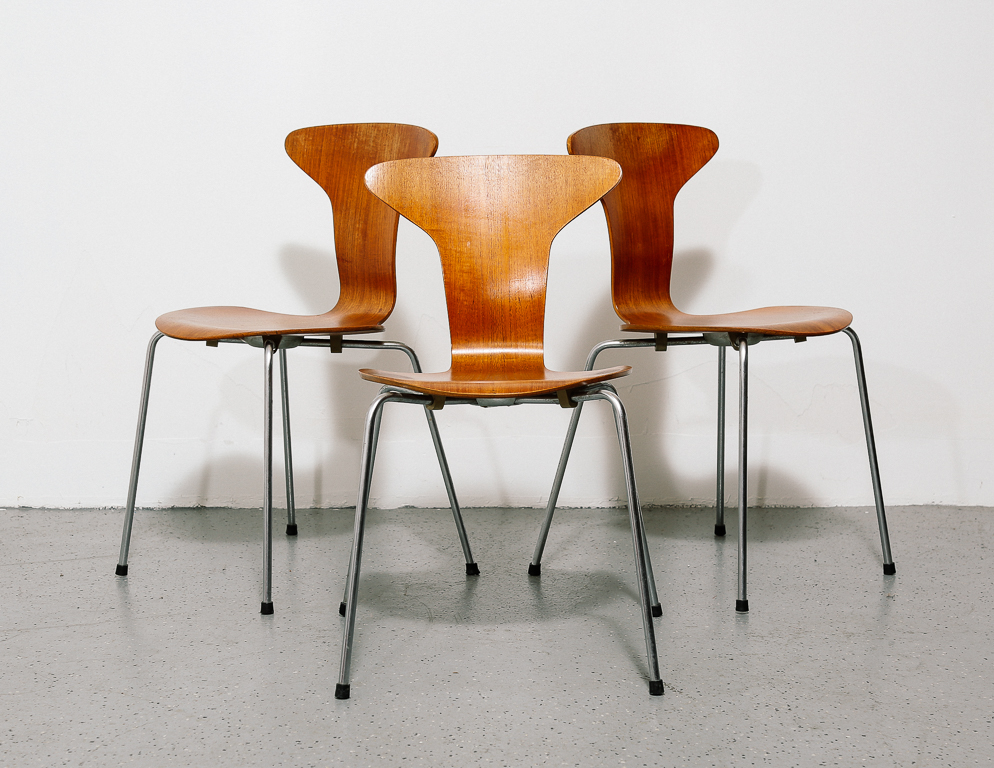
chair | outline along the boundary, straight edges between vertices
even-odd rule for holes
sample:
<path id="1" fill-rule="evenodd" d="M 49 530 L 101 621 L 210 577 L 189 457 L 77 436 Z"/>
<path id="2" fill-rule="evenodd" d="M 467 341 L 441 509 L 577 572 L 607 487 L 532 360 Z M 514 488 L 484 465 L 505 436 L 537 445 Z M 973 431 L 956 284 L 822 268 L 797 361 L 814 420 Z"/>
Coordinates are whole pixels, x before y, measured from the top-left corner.
<path id="1" fill-rule="evenodd" d="M 731 345 L 739 354 L 738 577 L 736 611 L 747 612 L 747 459 L 748 347 L 763 341 L 792 339 L 800 343 L 811 337 L 844 332 L 852 342 L 882 550 L 885 576 L 897 572 L 891 554 L 859 339 L 850 324 L 853 316 L 845 310 L 825 307 L 778 306 L 718 315 L 688 315 L 675 308 L 669 294 L 673 246 L 673 202 L 679 190 L 718 150 L 717 136 L 705 128 L 680 125 L 637 123 L 599 125 L 582 129 L 568 139 L 570 155 L 610 157 L 623 166 L 624 180 L 601 200 L 608 222 L 612 259 L 612 300 L 624 330 L 654 334 L 648 338 L 605 341 L 592 348 L 585 367 L 591 370 L 599 353 L 607 349 L 650 347 L 662 352 L 673 346 L 711 344 L 718 348 L 718 415 L 716 536 L 725 535 L 724 505 L 725 348 Z M 579 405 L 571 420 L 548 505 L 546 517 L 529 571 L 538 576 L 542 558 L 580 413 Z"/>
<path id="2" fill-rule="evenodd" d="M 171 312 L 156 319 L 157 330 L 148 344 L 140 409 L 117 575 L 128 574 L 128 558 L 155 348 L 162 335 L 186 341 L 201 341 L 216 348 L 219 342 L 248 344 L 264 351 L 264 457 L 262 614 L 272 614 L 272 365 L 274 352 L 279 354 L 287 502 L 287 535 L 296 535 L 287 377 L 286 349 L 297 347 L 324 347 L 337 354 L 346 349 L 390 349 L 405 352 L 415 371 L 421 370 L 414 350 L 400 342 L 344 339 L 344 335 L 383 332 L 382 322 L 392 313 L 396 298 L 395 251 L 399 217 L 396 212 L 372 196 L 363 185 L 363 176 L 369 167 L 386 160 L 434 155 L 438 137 L 424 128 L 395 124 L 354 124 L 304 128 L 291 133 L 284 144 L 291 159 L 326 191 L 332 206 L 340 291 L 338 303 L 327 313 L 309 316 L 288 315 L 240 307 L 205 307 Z M 467 575 L 479 574 L 468 541 L 433 414 L 426 410 L 427 421 L 466 560 Z"/>
<path id="3" fill-rule="evenodd" d="M 428 233 L 436 243 L 441 259 L 451 339 L 451 368 L 443 373 L 402 373 L 361 369 L 362 378 L 385 385 L 367 413 L 353 546 L 346 593 L 346 611 L 340 676 L 335 695 L 339 700 L 350 697 L 350 670 L 366 510 L 382 409 L 387 402 L 406 403 L 437 409 L 447 405 L 505 406 L 542 403 L 571 407 L 588 400 L 605 399 L 613 409 L 625 470 L 650 679 L 650 694 L 662 694 L 650 606 L 652 577 L 635 482 L 625 410 L 609 380 L 628 374 L 630 367 L 561 373 L 545 368 L 543 331 L 548 263 L 551 244 L 558 231 L 617 183 L 621 172 L 616 162 L 601 158 L 557 156 L 488 156 L 401 160 L 375 166 L 366 175 L 367 186 L 376 195 Z"/>

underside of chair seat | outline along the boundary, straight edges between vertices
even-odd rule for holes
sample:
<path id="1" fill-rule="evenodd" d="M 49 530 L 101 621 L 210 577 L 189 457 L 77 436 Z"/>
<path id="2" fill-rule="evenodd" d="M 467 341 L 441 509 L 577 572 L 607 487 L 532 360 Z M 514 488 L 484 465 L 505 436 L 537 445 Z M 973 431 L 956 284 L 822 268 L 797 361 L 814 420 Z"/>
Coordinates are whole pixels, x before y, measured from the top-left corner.
<path id="1" fill-rule="evenodd" d="M 750 333 L 794 337 L 827 335 L 841 331 L 852 323 L 852 315 L 846 310 L 828 307 L 798 306 L 780 306 L 755 309 L 740 312 L 710 315 L 691 315 L 672 309 L 657 312 L 641 310 L 626 310 L 622 316 L 627 322 L 621 326 L 623 331 L 662 333 L 711 332 Z"/>
<path id="2" fill-rule="evenodd" d="M 158 330 L 172 338 L 197 341 L 244 338 L 255 336 L 280 336 L 292 334 L 341 334 L 370 333 L 384 331 L 378 316 L 333 311 L 318 315 L 289 315 L 242 307 L 228 306 L 216 306 L 185 309 L 171 312 L 160 316 L 155 323 Z"/>
<path id="3" fill-rule="evenodd" d="M 487 378 L 482 380 L 469 377 L 454 377 L 451 371 L 421 374 L 361 369 L 360 373 L 363 379 L 386 385 L 394 386 L 434 396 L 480 398 L 501 398 L 551 394 L 563 390 L 571 390 L 584 385 L 606 381 L 628 375 L 631 366 L 617 366 L 610 368 L 591 371 L 569 372 L 559 372 L 545 369 L 543 376 L 527 376 L 521 373 L 510 373 L 506 379 Z"/>

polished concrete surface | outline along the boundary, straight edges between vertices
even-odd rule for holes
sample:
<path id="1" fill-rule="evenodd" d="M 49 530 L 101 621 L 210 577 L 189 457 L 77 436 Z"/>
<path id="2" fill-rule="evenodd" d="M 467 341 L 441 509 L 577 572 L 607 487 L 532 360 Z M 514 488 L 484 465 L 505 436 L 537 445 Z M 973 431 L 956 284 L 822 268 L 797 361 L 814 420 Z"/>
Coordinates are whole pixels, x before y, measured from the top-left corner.
<path id="1" fill-rule="evenodd" d="M 715 539 L 708 509 L 648 509 L 647 527 L 664 617 L 655 620 L 665 695 L 650 698 L 627 515 L 622 510 L 563 510 L 555 521 L 540 579 L 526 575 L 542 512 L 504 509 L 466 510 L 466 522 L 482 575 L 467 578 L 448 510 L 371 511 L 362 578 L 350 701 L 334 699 L 343 624 L 338 612 L 353 527 L 350 510 L 302 511 L 297 539 L 278 533 L 274 547 L 274 616 L 260 616 L 261 513 L 213 509 L 138 512 L 127 578 L 114 576 L 122 511 L 0 510 L 0 562 L 5 590 L 0 629 L 0 766 L 399 766 L 965 766 L 994 764 L 994 599 L 992 557 L 994 509 L 915 507 L 888 510 L 897 576 L 883 576 L 872 509 L 755 509 L 750 519 L 750 614 L 735 614 L 736 528 L 731 518 L 727 538 Z"/>

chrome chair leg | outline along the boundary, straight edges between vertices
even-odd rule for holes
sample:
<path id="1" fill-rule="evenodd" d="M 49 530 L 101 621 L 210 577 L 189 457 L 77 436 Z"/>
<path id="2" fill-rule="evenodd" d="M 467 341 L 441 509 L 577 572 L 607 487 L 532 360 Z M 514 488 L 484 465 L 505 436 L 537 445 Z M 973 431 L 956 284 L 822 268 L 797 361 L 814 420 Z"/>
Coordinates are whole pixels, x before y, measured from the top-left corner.
<path id="1" fill-rule="evenodd" d="M 359 578 L 366 514 L 380 419 L 384 404 L 393 399 L 400 399 L 401 396 L 393 392 L 380 393 L 374 400 L 366 418 L 354 531 L 346 591 L 345 628 L 344 626 L 339 680 L 336 686 L 335 699 L 348 699 L 350 695 L 350 672 L 357 603 Z"/>
<path id="2" fill-rule="evenodd" d="M 625 473 L 634 551 L 650 680 L 649 691 L 651 695 L 663 695 L 664 687 L 660 674 L 657 651 L 652 620 L 653 614 L 650 599 L 651 572 L 650 557 L 647 549 L 641 510 L 638 496 L 632 456 L 629 427 L 624 406 L 617 394 L 612 390 L 602 389 L 588 397 L 605 400 L 612 406 Z"/>
<path id="3" fill-rule="evenodd" d="M 529 576 L 541 576 L 541 561 L 553 519 L 560 491 L 582 409 L 583 402 L 578 401 L 571 418 L 556 474 L 550 494 L 545 517 L 528 570 Z M 649 581 L 649 593 L 652 617 L 662 616 L 661 604 L 658 598 L 651 561 L 647 554 L 646 563 Z M 642 548 L 648 554 L 648 543 L 641 515 L 639 516 L 640 523 L 638 532 L 642 539 Z M 592 366 L 587 370 L 593 370 Z"/>
<path id="4" fill-rule="evenodd" d="M 895 575 L 896 567 L 892 557 L 876 452 L 861 347 L 857 334 L 850 326 L 843 330 L 849 336 L 853 347 L 858 386 L 871 474 L 883 560 L 883 571 L 885 575 Z"/>
<path id="5" fill-rule="evenodd" d="M 267 337 L 264 342 L 264 483 L 263 502 L 263 571 L 261 613 L 268 616 L 274 612 L 272 598 L 272 427 L 273 415 L 272 379 L 273 355 L 279 341 Z"/>
<path id="6" fill-rule="evenodd" d="M 147 415 L 155 349 L 158 342 L 165 334 L 156 331 L 148 342 L 142 390 L 129 486 L 126 510 L 118 564 L 116 568 L 116 575 L 123 576 L 128 575 L 128 558 L 135 507 L 139 473 Z"/>
<path id="7" fill-rule="evenodd" d="M 464 554 L 467 575 L 479 575 L 480 571 L 472 553 L 471 548 L 452 480 L 435 418 L 432 411 L 425 407 L 424 409 L 446 492 L 450 503 L 454 521 Z"/>
<path id="8" fill-rule="evenodd" d="M 286 535 L 291 536 L 296 536 L 298 532 L 296 523 L 291 441 L 290 418 L 288 395 L 288 378 L 286 349 L 280 347 L 279 353 L 283 437 L 287 514 Z"/>
<path id="9" fill-rule="evenodd" d="M 583 402 L 577 402 L 576 406 L 573 411 L 562 450 L 559 462 L 547 505 L 546 516 L 544 520 L 528 571 L 530 576 L 541 576 L 541 561 L 553 519 L 566 468 L 571 451 L 583 406 Z"/>
<path id="10" fill-rule="evenodd" d="M 465 558 L 467 575 L 479 575 L 479 568 L 472 553 L 455 490 L 434 416 L 426 406 L 425 412 L 442 477 Z M 422 373 L 417 355 L 411 347 L 401 342 L 388 341 L 343 340 L 342 348 L 375 349 L 384 349 L 400 351 L 406 354 L 415 373 Z"/>
<path id="11" fill-rule="evenodd" d="M 368 508 L 368 503 L 372 476 L 375 460 L 382 416 L 382 407 L 375 412 L 372 426 L 370 455 L 367 467 L 364 456 L 361 463 L 360 489 L 361 497 L 361 503 L 364 509 Z M 349 601 L 349 592 L 348 581 L 346 578 L 346 587 L 339 608 L 340 616 L 346 616 L 347 605 Z M 347 573 L 351 572 L 353 561 L 353 553 L 350 552 L 350 558 Z M 363 485 L 363 477 L 366 477 L 366 481 Z M 364 438 L 364 451 L 365 449 L 365 436 Z"/>
<path id="12" fill-rule="evenodd" d="M 724 519 L 724 486 L 725 458 L 726 372 L 726 358 L 724 345 L 717 346 L 718 354 L 717 429 L 716 505 L 716 518 L 714 532 L 716 536 L 725 536 L 726 530 Z"/>
<path id="13" fill-rule="evenodd" d="M 578 401 L 573 411 L 549 498 L 545 517 L 528 570 L 529 576 L 541 576 L 541 561 L 553 520 L 561 488 L 583 406 L 582 401 Z M 606 349 L 616 348 L 642 347 L 651 345 L 653 340 L 617 340 L 602 342 L 595 346 L 588 355 L 584 370 L 593 370 L 598 355 Z M 647 558 L 646 563 L 649 576 L 649 589 L 652 615 L 657 618 L 662 615 L 661 605 L 658 599 L 654 576 L 651 566 L 651 561 Z M 643 540 L 643 549 L 648 553 L 648 545 L 643 525 L 639 529 Z"/>
<path id="14" fill-rule="evenodd" d="M 747 472 L 748 464 L 747 454 L 748 440 L 748 343 L 744 334 L 738 338 L 736 345 L 739 355 L 739 446 L 738 471 L 738 587 L 735 611 L 743 613 L 748 612 L 749 608 L 747 596 L 747 526 L 748 492 Z"/>

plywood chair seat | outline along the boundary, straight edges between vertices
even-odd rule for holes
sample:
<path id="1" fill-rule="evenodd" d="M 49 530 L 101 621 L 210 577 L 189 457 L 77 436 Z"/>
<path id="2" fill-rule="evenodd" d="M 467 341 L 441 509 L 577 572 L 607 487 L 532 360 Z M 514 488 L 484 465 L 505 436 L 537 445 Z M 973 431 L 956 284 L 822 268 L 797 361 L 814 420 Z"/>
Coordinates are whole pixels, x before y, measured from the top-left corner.
<path id="1" fill-rule="evenodd" d="M 631 366 L 618 366 L 594 371 L 566 372 L 553 371 L 545 368 L 541 371 L 511 371 L 501 376 L 475 377 L 468 373 L 454 375 L 450 372 L 414 374 L 381 371 L 369 369 L 360 369 L 360 375 L 366 380 L 434 396 L 479 399 L 521 397 L 548 395 L 559 392 L 568 392 L 577 388 L 627 375 L 631 371 Z"/>
<path id="2" fill-rule="evenodd" d="M 162 315 L 154 322 L 158 330 L 171 338 L 194 341 L 202 341 L 251 338 L 256 336 L 323 335 L 359 334 L 380 332 L 384 330 L 380 313 L 366 313 L 335 309 L 330 312 L 316 315 L 300 315 L 284 314 L 237 306 L 213 306 L 177 310 Z"/>
<path id="3" fill-rule="evenodd" d="M 674 308 L 643 308 L 626 310 L 623 316 L 626 322 L 620 328 L 624 331 L 662 333 L 735 333 L 756 334 L 765 336 L 812 337 L 836 333 L 848 327 L 852 321 L 852 315 L 846 310 L 828 307 L 806 306 L 775 306 L 729 313 L 702 315 L 686 314 Z"/>

